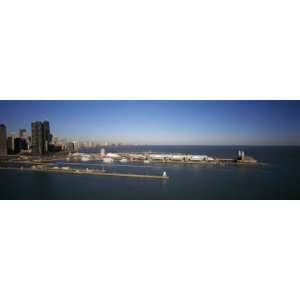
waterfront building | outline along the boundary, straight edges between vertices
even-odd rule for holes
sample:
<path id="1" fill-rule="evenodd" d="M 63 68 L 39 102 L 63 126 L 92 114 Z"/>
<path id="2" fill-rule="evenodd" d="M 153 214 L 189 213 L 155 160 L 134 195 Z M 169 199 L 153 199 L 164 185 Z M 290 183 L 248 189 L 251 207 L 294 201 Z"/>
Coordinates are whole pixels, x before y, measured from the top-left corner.
<path id="1" fill-rule="evenodd" d="M 41 122 L 37 121 L 32 123 L 32 154 L 35 155 L 40 155 L 44 153 L 44 146 L 43 148 L 44 143 L 43 138 L 43 126 Z"/>
<path id="2" fill-rule="evenodd" d="M 50 128 L 49 121 L 44 121 L 42 125 L 43 129 L 43 134 L 44 152 L 47 153 L 48 151 L 48 147 L 51 141 L 52 135 L 50 133 Z"/>
<path id="3" fill-rule="evenodd" d="M 7 135 L 6 126 L 4 124 L 0 124 L 0 156 L 6 156 L 7 154 Z"/>
<path id="4" fill-rule="evenodd" d="M 106 157 L 113 158 L 120 158 L 120 155 L 116 153 L 108 153 L 107 152 Z"/>
<path id="5" fill-rule="evenodd" d="M 51 141 L 50 126 L 48 121 L 44 121 L 44 122 L 37 121 L 32 123 L 32 153 L 35 155 L 39 155 L 44 154 L 48 152 L 48 148 Z"/>
<path id="6" fill-rule="evenodd" d="M 67 142 L 66 140 L 60 144 L 62 148 L 62 150 L 70 152 L 78 152 L 79 150 L 79 143 L 75 141 L 69 142 Z"/>
<path id="7" fill-rule="evenodd" d="M 15 135 L 11 134 L 13 135 L 8 136 L 7 141 L 7 146 L 8 152 L 9 154 L 13 154 L 15 150 Z"/>
<path id="8" fill-rule="evenodd" d="M 170 159 L 176 161 L 183 161 L 185 159 L 185 155 L 170 155 L 170 157 L 167 157 Z"/>
<path id="9" fill-rule="evenodd" d="M 192 155 L 190 158 L 191 161 L 202 161 L 207 160 L 208 157 L 205 155 Z"/>

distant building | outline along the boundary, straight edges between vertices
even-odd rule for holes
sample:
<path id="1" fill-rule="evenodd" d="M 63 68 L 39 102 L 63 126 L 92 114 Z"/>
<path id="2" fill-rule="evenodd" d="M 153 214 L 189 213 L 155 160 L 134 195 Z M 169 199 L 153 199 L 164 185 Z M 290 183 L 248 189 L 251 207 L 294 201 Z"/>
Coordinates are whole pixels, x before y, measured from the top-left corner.
<path id="1" fill-rule="evenodd" d="M 239 150 L 238 153 L 238 160 L 244 160 L 245 159 L 245 155 L 244 151 Z"/>
<path id="2" fill-rule="evenodd" d="M 106 149 L 102 148 L 100 153 L 101 157 L 104 157 L 105 155 L 105 150 Z"/>
<path id="3" fill-rule="evenodd" d="M 60 142 L 58 137 L 53 137 L 52 142 L 54 145 L 60 145 Z"/>
<path id="4" fill-rule="evenodd" d="M 25 129 L 20 129 L 19 132 L 19 136 L 21 140 L 20 145 L 21 146 L 20 150 L 28 151 L 30 148 L 30 142 L 29 137 L 27 133 L 27 130 Z"/>
<path id="5" fill-rule="evenodd" d="M 0 156 L 6 156 L 7 154 L 7 135 L 6 126 L 4 124 L 0 124 Z"/>
<path id="6" fill-rule="evenodd" d="M 20 153 L 22 146 L 22 139 L 18 137 L 14 139 L 14 153 L 16 154 Z"/>
<path id="7" fill-rule="evenodd" d="M 17 154 L 23 151 L 27 151 L 28 149 L 28 143 L 26 139 L 20 138 L 18 137 L 14 139 L 14 153 Z"/>
<path id="8" fill-rule="evenodd" d="M 72 142 L 70 142 L 66 144 L 65 149 L 66 151 L 70 152 L 74 152 L 75 150 L 74 143 Z"/>
<path id="9" fill-rule="evenodd" d="M 19 137 L 23 139 L 27 139 L 28 138 L 27 134 L 27 130 L 25 129 L 20 129 L 19 132 Z"/>
<path id="10" fill-rule="evenodd" d="M 79 147 L 80 149 L 79 144 L 77 141 L 74 141 L 72 142 L 74 146 L 74 150 L 75 152 L 79 151 Z"/>

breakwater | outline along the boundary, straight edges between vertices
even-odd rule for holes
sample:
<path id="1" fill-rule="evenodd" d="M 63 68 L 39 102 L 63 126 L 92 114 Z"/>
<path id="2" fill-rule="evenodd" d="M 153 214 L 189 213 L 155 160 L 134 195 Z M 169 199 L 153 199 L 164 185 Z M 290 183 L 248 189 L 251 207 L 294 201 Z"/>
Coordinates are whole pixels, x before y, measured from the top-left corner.
<path id="1" fill-rule="evenodd" d="M 141 174 L 121 173 L 112 173 L 99 170 L 95 170 L 73 169 L 64 169 L 48 168 L 42 167 L 44 168 L 39 168 L 9 167 L 0 167 L 0 170 L 13 170 L 23 172 L 37 172 L 66 174 L 77 175 L 86 175 L 101 176 L 122 177 L 132 178 L 149 179 L 167 180 L 170 177 L 166 176 Z"/>

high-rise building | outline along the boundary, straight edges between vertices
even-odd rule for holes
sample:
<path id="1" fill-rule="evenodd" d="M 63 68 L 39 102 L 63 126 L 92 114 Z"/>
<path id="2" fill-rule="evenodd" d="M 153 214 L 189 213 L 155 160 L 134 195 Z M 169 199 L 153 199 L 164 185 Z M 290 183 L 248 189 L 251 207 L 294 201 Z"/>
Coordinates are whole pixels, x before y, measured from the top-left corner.
<path id="1" fill-rule="evenodd" d="M 43 133 L 43 126 L 41 122 L 37 121 L 38 122 L 34 122 L 31 124 L 32 130 L 32 154 L 35 155 L 40 155 L 44 153 L 44 149 L 43 144 L 44 146 Z"/>
<path id="2" fill-rule="evenodd" d="M 7 142 L 8 152 L 9 154 L 13 154 L 15 150 L 15 135 L 13 134 L 9 136 L 8 135 Z"/>
<path id="3" fill-rule="evenodd" d="M 50 133 L 50 126 L 48 121 L 44 121 L 42 125 L 43 125 L 43 133 L 44 151 L 45 153 L 48 152 L 48 145 L 49 145 L 51 141 L 51 137 L 52 137 Z"/>
<path id="4" fill-rule="evenodd" d="M 52 136 L 50 132 L 50 125 L 48 121 L 44 121 L 44 122 L 37 121 L 32 123 L 32 142 L 31 140 L 32 146 L 32 153 L 35 155 L 39 155 L 47 153 L 49 149 L 49 145 L 51 141 Z"/>
<path id="5" fill-rule="evenodd" d="M 7 137 L 6 126 L 4 124 L 0 124 L 0 156 L 6 156 L 7 154 Z"/>

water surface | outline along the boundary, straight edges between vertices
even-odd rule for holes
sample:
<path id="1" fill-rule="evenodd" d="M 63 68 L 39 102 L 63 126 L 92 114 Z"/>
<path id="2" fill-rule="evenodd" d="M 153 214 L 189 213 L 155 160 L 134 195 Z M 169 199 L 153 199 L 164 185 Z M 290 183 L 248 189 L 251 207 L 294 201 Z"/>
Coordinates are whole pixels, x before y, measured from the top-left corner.
<path id="1" fill-rule="evenodd" d="M 225 146 L 123 146 L 121 147 L 110 147 L 105 150 L 112 152 L 131 152 L 146 151 L 170 153 L 195 154 L 206 154 L 210 156 L 229 158 L 235 157 L 239 149 L 244 150 L 249 155 L 267 164 L 255 166 L 239 166 L 197 165 L 155 164 L 150 165 L 126 163 L 119 163 L 105 164 L 101 162 L 89 162 L 80 166 L 84 168 L 104 169 L 113 172 L 118 172 L 159 175 L 166 171 L 170 179 L 166 181 L 111 177 L 85 176 L 48 173 L 39 173 L 21 172 L 10 170 L 0 171 L 0 199 L 296 199 L 300 198 L 299 176 L 300 164 L 300 147 L 289 147 Z M 100 149 L 86 149 L 85 152 L 100 152 Z M 78 164 L 72 166 L 77 168 Z"/>

